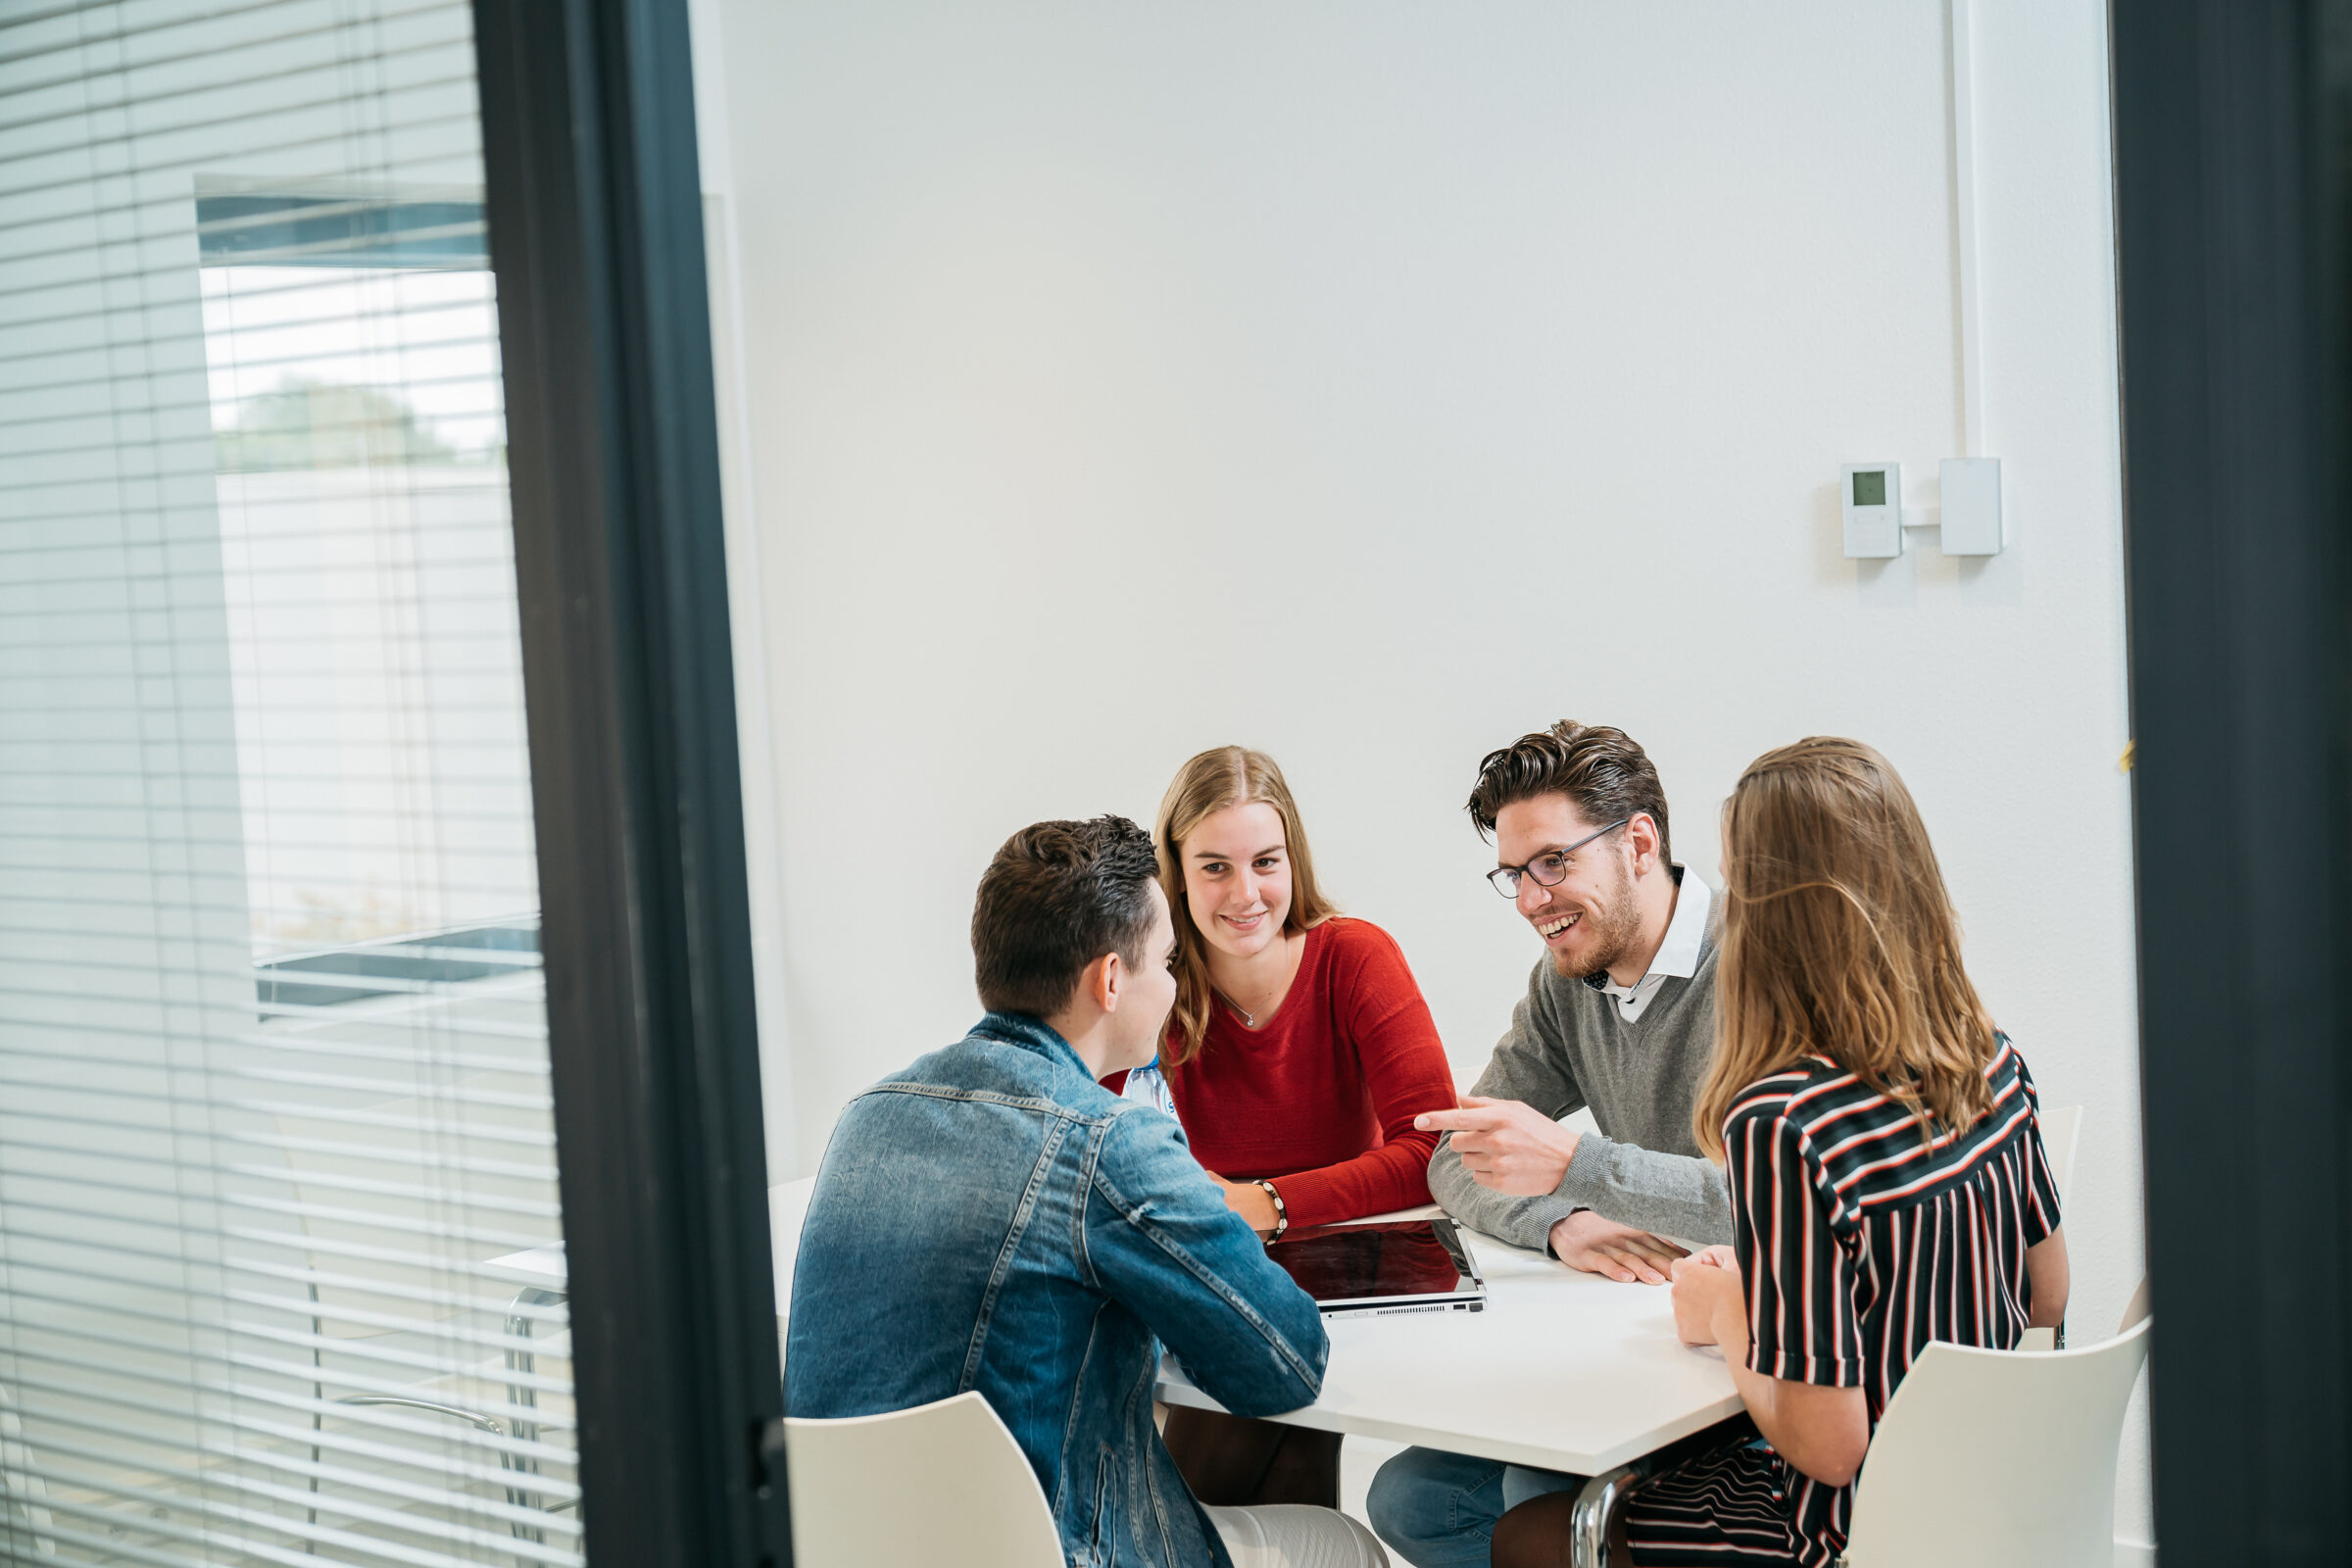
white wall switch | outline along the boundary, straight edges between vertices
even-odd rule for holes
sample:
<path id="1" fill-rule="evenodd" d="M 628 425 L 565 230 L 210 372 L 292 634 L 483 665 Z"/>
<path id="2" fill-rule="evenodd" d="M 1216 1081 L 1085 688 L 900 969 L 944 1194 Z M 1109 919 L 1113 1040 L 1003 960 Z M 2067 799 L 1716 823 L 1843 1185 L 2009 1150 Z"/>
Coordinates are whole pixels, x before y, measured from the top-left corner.
<path id="1" fill-rule="evenodd" d="M 2001 499 L 2000 466 L 1998 459 L 1944 459 L 1939 466 L 1940 548 L 1945 556 L 1988 556 L 2000 553 L 2005 543 Z"/>
<path id="2" fill-rule="evenodd" d="M 1887 463 L 1846 465 L 1841 479 L 1843 554 L 1850 559 L 1882 559 L 1899 556 L 1904 549 L 1899 464 Z"/>

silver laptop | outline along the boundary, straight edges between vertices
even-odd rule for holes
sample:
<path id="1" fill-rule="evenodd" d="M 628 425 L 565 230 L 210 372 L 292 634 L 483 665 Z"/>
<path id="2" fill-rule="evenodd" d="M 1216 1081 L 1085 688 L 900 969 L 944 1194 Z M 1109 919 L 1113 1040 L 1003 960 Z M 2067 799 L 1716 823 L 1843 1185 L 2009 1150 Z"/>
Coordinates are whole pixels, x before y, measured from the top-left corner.
<path id="1" fill-rule="evenodd" d="M 1269 1256 L 1284 1268 L 1328 1316 L 1377 1315 L 1409 1312 L 1484 1310 L 1487 1289 L 1451 1219 L 1437 1218 L 1321 1226 L 1291 1231 L 1268 1246 Z"/>

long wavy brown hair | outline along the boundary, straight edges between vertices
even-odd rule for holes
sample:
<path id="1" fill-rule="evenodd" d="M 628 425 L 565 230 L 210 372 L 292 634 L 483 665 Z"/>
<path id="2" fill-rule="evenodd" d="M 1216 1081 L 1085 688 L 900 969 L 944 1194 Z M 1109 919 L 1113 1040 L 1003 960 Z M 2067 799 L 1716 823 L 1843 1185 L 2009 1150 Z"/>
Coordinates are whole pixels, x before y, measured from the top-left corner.
<path id="1" fill-rule="evenodd" d="M 1195 1058 L 1202 1049 L 1215 1002 L 1208 975 L 1207 943 L 1188 908 L 1182 858 L 1184 842 L 1210 814 L 1235 805 L 1265 803 L 1281 816 L 1292 874 L 1292 896 L 1282 934 L 1302 933 L 1341 912 L 1320 892 L 1297 805 L 1276 762 L 1265 753 L 1229 745 L 1198 754 L 1184 764 L 1162 798 L 1154 833 L 1161 878 L 1177 936 L 1173 962 L 1179 989 L 1169 1021 L 1176 1044 L 1169 1059 L 1179 1066 Z"/>
<path id="2" fill-rule="evenodd" d="M 1991 1108 L 1984 1069 L 1995 1052 L 1994 1025 L 1962 966 L 1956 916 L 1923 821 L 1899 775 L 1874 748 L 1845 738 L 1812 737 L 1766 754 L 1747 768 L 1725 805 L 1723 822 L 1724 923 L 1717 980 L 1716 1051 L 1693 1112 L 1695 1141 L 1716 1161 L 1724 1158 L 1723 1127 L 1733 1104 L 1753 1083 L 1812 1055 L 1825 1056 L 1912 1111 L 1926 1140 L 1967 1127 Z"/>

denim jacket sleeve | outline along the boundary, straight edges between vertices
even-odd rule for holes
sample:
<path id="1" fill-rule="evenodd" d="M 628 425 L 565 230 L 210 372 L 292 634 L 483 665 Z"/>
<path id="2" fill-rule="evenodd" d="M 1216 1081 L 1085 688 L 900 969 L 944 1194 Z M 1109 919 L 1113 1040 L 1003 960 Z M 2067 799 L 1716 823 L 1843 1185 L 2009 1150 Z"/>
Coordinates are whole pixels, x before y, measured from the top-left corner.
<path id="1" fill-rule="evenodd" d="M 1090 1178 L 1081 1241 L 1085 1264 L 1099 1287 L 1136 1313 L 1180 1359 L 1197 1386 L 1235 1414 L 1263 1417 L 1311 1404 L 1319 1392 L 1330 1346 L 1317 1307 L 1278 1265 L 1188 1152 L 1174 1121 L 1138 1104 L 1105 1127 Z"/>

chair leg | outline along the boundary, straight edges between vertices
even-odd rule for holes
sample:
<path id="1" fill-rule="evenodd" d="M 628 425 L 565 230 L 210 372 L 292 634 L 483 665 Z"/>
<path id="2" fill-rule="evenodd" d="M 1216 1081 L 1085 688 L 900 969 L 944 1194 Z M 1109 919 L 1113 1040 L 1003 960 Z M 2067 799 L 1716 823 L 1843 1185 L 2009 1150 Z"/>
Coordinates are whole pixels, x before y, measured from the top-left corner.
<path id="1" fill-rule="evenodd" d="M 315 1373 L 322 1373 L 322 1351 L 318 1342 L 323 1339 L 323 1319 L 318 1309 L 319 1302 L 318 1286 L 315 1280 L 307 1284 L 308 1295 L 314 1309 L 311 1319 L 311 1330 L 314 1341 L 312 1356 Z M 324 1395 L 322 1378 L 315 1377 L 313 1389 L 314 1407 L 312 1429 L 315 1435 L 322 1431 Z M 319 1491 L 319 1479 L 317 1473 L 322 1458 L 321 1445 L 315 1441 L 309 1449 L 312 1468 L 308 1489 L 314 1499 Z M 318 1522 L 318 1512 L 315 1502 L 308 1511 L 305 1522 L 314 1529 Z M 316 1541 L 306 1544 L 306 1555 L 316 1555 Z"/>
<path id="2" fill-rule="evenodd" d="M 1614 1561 L 1609 1543 L 1610 1528 L 1621 1505 L 1651 1479 L 1704 1453 L 1753 1441 L 1758 1435 L 1751 1419 L 1743 1412 L 1643 1457 L 1590 1478 L 1577 1495 L 1571 1517 L 1571 1562 L 1575 1568 L 1628 1568 Z"/>
<path id="3" fill-rule="evenodd" d="M 1609 1533 L 1617 1508 L 1648 1476 L 1639 1461 L 1591 1477 L 1577 1495 L 1571 1518 L 1571 1562 L 1575 1568 L 1624 1568 L 1611 1562 Z"/>
<path id="4" fill-rule="evenodd" d="M 533 1317 L 522 1308 L 560 1305 L 567 1299 L 566 1294 L 526 1286 L 514 1297 L 506 1322 L 506 1332 L 511 1339 L 533 1340 Z M 535 1352 L 509 1348 L 504 1354 L 508 1371 L 527 1374 L 535 1372 Z M 518 1408 L 536 1408 L 536 1390 L 517 1384 L 508 1385 L 510 1403 Z M 540 1429 L 536 1423 L 515 1419 L 513 1435 L 522 1441 L 537 1441 Z M 538 1461 L 513 1455 L 511 1468 L 525 1474 L 539 1474 Z M 544 1544 L 545 1532 L 516 1525 L 513 1532 L 517 1538 Z"/>

